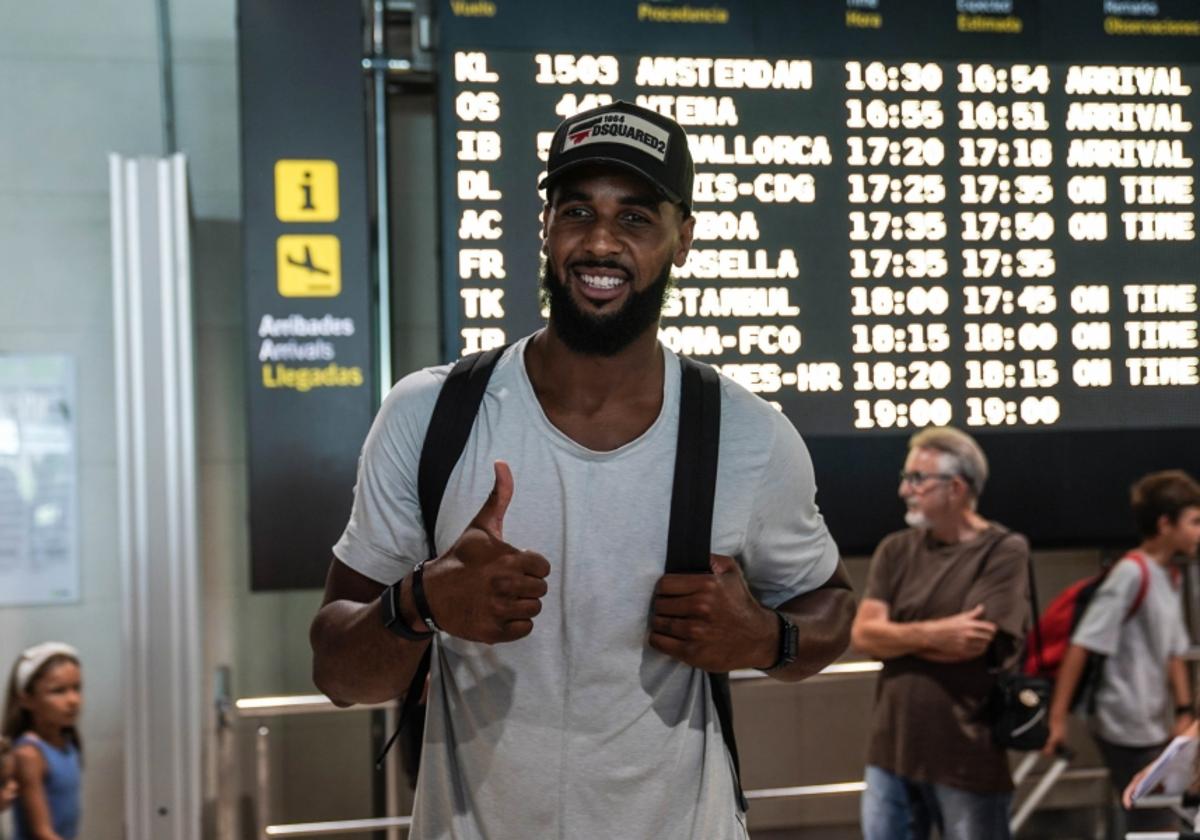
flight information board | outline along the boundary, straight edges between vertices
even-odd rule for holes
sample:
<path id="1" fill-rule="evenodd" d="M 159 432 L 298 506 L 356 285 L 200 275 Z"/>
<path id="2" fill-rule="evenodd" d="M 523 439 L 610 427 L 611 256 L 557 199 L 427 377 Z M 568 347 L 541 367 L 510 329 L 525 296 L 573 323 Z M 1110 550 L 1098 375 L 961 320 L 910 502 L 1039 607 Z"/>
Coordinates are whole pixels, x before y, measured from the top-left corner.
<path id="1" fill-rule="evenodd" d="M 1195 3 L 1092 1 L 1037 4 L 1018 0 L 765 2 L 697 6 L 671 2 L 582 4 L 568 9 L 496 1 L 444 3 L 440 10 L 439 138 L 442 157 L 442 228 L 447 356 L 508 342 L 539 327 L 540 178 L 554 127 L 563 117 L 619 98 L 673 117 L 687 129 L 696 165 L 694 245 L 663 314 L 660 338 L 670 348 L 713 364 L 787 413 L 818 455 L 826 438 L 831 452 L 880 452 L 896 468 L 896 441 L 925 425 L 954 424 L 987 438 L 1022 441 L 1013 453 L 1060 452 L 1067 433 L 1159 431 L 1161 447 L 1200 424 L 1195 160 L 1200 151 L 1193 124 L 1200 118 L 1200 8 Z M 1135 458 L 1108 478 L 1120 484 L 1137 471 L 1170 464 L 1172 451 Z M 1117 438 L 1101 436 L 1061 468 L 1079 475 L 1079 458 L 1111 457 Z M 878 436 L 894 442 L 872 451 L 850 443 Z"/>

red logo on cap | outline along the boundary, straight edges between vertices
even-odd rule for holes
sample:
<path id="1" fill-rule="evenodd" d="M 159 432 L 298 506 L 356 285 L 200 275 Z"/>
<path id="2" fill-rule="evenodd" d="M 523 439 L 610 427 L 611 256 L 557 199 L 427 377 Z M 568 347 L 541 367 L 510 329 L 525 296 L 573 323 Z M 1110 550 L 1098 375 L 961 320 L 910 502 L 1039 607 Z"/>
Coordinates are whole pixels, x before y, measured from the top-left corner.
<path id="1" fill-rule="evenodd" d="M 587 138 L 591 133 L 591 129 L 590 127 L 584 130 L 570 134 L 569 136 L 573 144 L 578 144 Z"/>

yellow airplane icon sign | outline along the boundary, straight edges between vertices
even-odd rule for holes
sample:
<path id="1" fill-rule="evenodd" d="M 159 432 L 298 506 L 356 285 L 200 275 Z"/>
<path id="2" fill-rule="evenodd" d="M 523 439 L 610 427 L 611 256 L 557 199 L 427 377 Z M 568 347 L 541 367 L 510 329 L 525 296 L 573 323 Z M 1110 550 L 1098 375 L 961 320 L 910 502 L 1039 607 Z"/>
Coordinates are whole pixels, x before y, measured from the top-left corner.
<path id="1" fill-rule="evenodd" d="M 337 220 L 339 215 L 338 184 L 338 168 L 336 162 L 327 160 L 282 159 L 275 163 L 275 202 L 277 220 L 285 222 L 327 222 Z"/>
<path id="2" fill-rule="evenodd" d="M 282 235 L 277 239 L 277 286 L 279 294 L 284 297 L 335 297 L 341 292 L 341 274 L 340 243 L 337 237 L 332 235 Z"/>

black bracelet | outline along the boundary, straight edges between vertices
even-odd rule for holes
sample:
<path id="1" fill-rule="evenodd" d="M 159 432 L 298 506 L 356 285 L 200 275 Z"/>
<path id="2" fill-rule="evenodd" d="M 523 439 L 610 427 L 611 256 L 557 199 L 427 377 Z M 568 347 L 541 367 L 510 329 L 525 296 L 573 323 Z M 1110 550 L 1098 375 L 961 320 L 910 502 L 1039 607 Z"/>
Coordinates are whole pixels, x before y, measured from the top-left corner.
<path id="1" fill-rule="evenodd" d="M 423 584 L 423 574 L 426 561 L 421 561 L 414 569 L 412 573 L 412 588 L 414 600 L 419 615 L 431 632 L 436 632 L 440 629 L 434 620 L 431 609 L 426 597 Z"/>
<path id="2" fill-rule="evenodd" d="M 1175 706 L 1175 716 L 1177 717 L 1185 715 L 1194 715 L 1194 708 L 1192 704 L 1181 704 Z"/>

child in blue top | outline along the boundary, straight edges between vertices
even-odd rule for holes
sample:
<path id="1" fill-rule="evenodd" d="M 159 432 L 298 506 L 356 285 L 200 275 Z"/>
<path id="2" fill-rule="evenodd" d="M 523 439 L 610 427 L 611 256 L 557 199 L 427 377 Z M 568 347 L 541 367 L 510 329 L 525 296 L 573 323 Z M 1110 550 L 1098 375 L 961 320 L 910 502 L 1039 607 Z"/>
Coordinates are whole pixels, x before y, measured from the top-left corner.
<path id="1" fill-rule="evenodd" d="M 79 655 L 71 646 L 57 642 L 46 642 L 30 648 L 23 653 L 14 666 L 9 684 L 1 733 L 13 741 L 19 792 L 14 817 L 14 840 L 73 840 L 77 837 L 80 813 L 81 743 L 77 725 L 82 702 L 82 688 Z"/>

